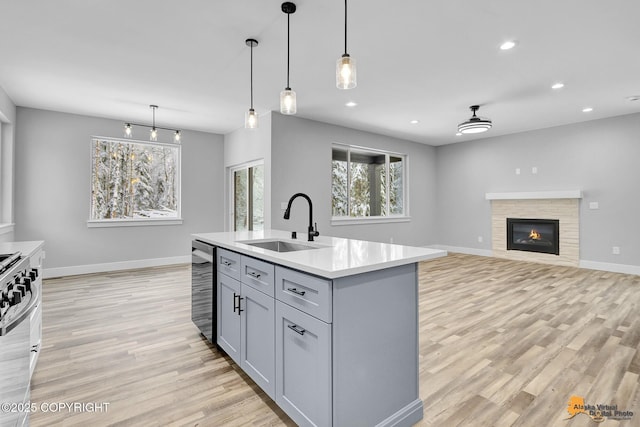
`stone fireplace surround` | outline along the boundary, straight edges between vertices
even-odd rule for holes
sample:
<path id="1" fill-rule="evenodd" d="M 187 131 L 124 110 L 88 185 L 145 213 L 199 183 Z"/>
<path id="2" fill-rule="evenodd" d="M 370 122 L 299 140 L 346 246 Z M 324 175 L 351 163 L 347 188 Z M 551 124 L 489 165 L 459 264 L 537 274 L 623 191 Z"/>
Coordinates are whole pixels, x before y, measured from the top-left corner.
<path id="1" fill-rule="evenodd" d="M 515 260 L 530 261 L 556 265 L 573 266 L 579 266 L 579 203 L 583 193 L 579 190 L 569 190 L 567 191 L 513 192 L 505 193 L 486 193 L 485 198 L 491 201 L 492 219 L 492 250 L 494 256 Z M 506 217 L 515 218 L 559 219 L 560 223 L 560 255 L 509 250 L 506 249 Z"/>

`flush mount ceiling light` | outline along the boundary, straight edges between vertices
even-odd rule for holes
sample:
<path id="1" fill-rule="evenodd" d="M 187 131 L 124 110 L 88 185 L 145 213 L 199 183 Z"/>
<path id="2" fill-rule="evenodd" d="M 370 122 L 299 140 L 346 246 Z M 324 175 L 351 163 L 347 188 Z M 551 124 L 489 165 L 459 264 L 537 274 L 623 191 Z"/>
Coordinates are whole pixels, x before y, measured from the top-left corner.
<path id="1" fill-rule="evenodd" d="M 253 48 L 258 45 L 258 41 L 254 39 L 250 38 L 245 40 L 246 45 L 250 47 L 251 56 L 250 65 L 250 109 L 246 112 L 245 117 L 245 128 L 250 129 L 254 129 L 258 127 L 258 116 L 255 111 L 253 107 Z"/>
<path id="2" fill-rule="evenodd" d="M 296 99 L 296 93 L 290 88 L 289 79 L 290 57 L 290 15 L 296 12 L 296 5 L 291 2 L 284 2 L 281 6 L 281 11 L 287 14 L 287 83 L 285 89 L 280 94 L 280 110 L 282 114 L 291 115 L 295 114 L 297 110 Z"/>
<path id="3" fill-rule="evenodd" d="M 509 50 L 513 48 L 517 45 L 517 41 L 515 40 L 508 40 L 501 44 L 500 47 L 501 50 Z"/>
<path id="4" fill-rule="evenodd" d="M 594 111 L 593 110 L 593 108 L 591 107 L 586 107 L 582 109 L 582 112 L 586 113 Z"/>
<path id="5" fill-rule="evenodd" d="M 560 89 L 564 87 L 564 83 L 560 82 L 557 82 L 550 87 L 555 90 Z"/>
<path id="6" fill-rule="evenodd" d="M 345 19 L 344 53 L 337 61 L 336 66 L 336 85 L 338 89 L 351 89 L 357 87 L 356 63 L 355 59 L 351 57 L 347 52 L 347 0 L 345 0 L 345 11 L 344 15 Z"/>
<path id="7" fill-rule="evenodd" d="M 488 130 L 492 127 L 492 121 L 488 119 L 476 116 L 476 112 L 480 107 L 477 105 L 473 105 L 469 107 L 473 113 L 472 117 L 468 120 L 458 125 L 458 132 L 465 134 L 471 134 L 484 132 Z"/>
<path id="8" fill-rule="evenodd" d="M 131 122 L 125 123 L 124 130 L 125 137 L 130 138 L 133 136 L 133 132 L 132 127 L 135 126 L 150 128 L 150 134 L 149 141 L 157 141 L 158 133 L 159 129 L 163 130 L 167 130 L 173 132 L 174 136 L 174 142 L 179 143 L 181 140 L 181 130 L 167 128 L 156 126 L 155 121 L 155 112 L 158 107 L 157 105 L 148 105 L 152 110 L 152 124 L 151 126 L 143 124 L 133 123 Z"/>

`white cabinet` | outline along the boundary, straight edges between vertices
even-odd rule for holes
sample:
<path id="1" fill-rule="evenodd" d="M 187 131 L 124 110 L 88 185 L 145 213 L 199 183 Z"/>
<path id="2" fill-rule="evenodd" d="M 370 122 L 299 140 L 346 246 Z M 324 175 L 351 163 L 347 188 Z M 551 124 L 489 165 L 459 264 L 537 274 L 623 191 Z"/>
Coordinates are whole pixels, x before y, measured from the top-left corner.
<path id="1" fill-rule="evenodd" d="M 271 295 L 273 295 L 273 265 L 269 264 L 266 268 L 245 256 L 236 258 L 228 253 L 221 258 L 224 262 L 219 262 L 217 277 L 217 293 L 218 300 L 217 313 L 218 329 L 217 343 L 271 398 L 275 398 L 275 299 L 262 291 L 268 289 L 269 277 L 271 285 Z M 242 282 L 225 274 L 230 271 L 233 276 L 242 278 Z M 254 274 L 247 275 L 239 273 L 244 270 Z M 246 270 L 244 265 L 251 266 Z M 271 266 L 271 273 L 267 274 L 269 270 Z"/>
<path id="2" fill-rule="evenodd" d="M 331 364 L 332 358 L 331 325 L 307 314 L 280 301 L 276 301 L 276 402 L 299 426 L 330 426 L 332 422 Z"/>

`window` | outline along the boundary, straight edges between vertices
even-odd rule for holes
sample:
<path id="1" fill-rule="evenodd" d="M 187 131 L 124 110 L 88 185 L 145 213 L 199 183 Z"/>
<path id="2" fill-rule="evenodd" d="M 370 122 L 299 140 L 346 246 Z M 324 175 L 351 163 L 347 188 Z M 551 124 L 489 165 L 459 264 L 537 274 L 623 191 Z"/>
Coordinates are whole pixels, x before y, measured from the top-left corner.
<path id="1" fill-rule="evenodd" d="M 133 223 L 180 219 L 180 164 L 181 146 L 173 144 L 138 142 L 115 139 L 93 138 L 91 143 L 92 175 L 90 221 L 123 223 L 129 221 Z"/>
<path id="2" fill-rule="evenodd" d="M 400 217 L 406 215 L 405 185 L 406 181 L 406 155 L 391 153 L 354 146 L 334 145 L 332 152 L 332 214 L 334 219 L 349 218 L 382 217 Z"/>
<path id="3" fill-rule="evenodd" d="M 233 231 L 260 231 L 264 229 L 264 168 L 263 164 L 255 164 L 250 166 L 246 165 L 232 169 L 233 225 Z"/>

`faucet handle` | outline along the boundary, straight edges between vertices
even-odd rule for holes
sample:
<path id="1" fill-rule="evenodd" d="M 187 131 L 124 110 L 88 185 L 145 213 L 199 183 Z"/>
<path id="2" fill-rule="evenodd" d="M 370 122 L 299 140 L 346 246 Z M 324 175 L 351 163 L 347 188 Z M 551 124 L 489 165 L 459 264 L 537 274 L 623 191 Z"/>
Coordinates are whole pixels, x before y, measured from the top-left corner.
<path id="1" fill-rule="evenodd" d="M 319 233 L 317 227 L 317 223 L 318 222 L 314 223 L 314 228 L 313 232 L 314 236 L 319 236 Z"/>

